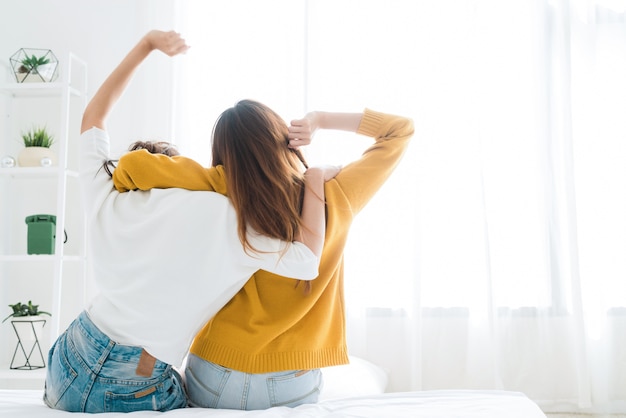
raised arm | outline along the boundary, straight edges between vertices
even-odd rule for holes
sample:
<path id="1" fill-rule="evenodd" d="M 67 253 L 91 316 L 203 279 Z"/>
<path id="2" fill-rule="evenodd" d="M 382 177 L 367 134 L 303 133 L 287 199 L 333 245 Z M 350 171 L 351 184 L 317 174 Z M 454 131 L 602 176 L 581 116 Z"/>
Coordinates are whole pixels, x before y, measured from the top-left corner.
<path id="1" fill-rule="evenodd" d="M 159 50 L 169 56 L 174 56 L 186 52 L 189 47 L 177 32 L 171 31 L 167 32 L 152 30 L 145 35 L 130 51 L 104 82 L 95 94 L 87 106 L 83 115 L 81 127 L 81 133 L 93 127 L 105 129 L 105 122 L 112 108 L 124 91 L 136 70 L 146 57 L 155 49 Z"/>
<path id="2" fill-rule="evenodd" d="M 339 167 L 312 167 L 307 170 L 305 174 L 305 188 L 301 218 L 302 227 L 298 234 L 298 240 L 307 246 L 317 257 L 321 256 L 325 238 L 325 204 L 324 183 L 334 177 L 339 171 Z"/>
<path id="3" fill-rule="evenodd" d="M 324 112 L 320 111 L 314 111 L 306 114 L 304 118 L 291 121 L 289 129 L 289 147 L 294 148 L 310 144 L 315 131 L 319 129 L 330 129 L 357 132 L 361 122 L 363 114 L 359 113 Z"/>

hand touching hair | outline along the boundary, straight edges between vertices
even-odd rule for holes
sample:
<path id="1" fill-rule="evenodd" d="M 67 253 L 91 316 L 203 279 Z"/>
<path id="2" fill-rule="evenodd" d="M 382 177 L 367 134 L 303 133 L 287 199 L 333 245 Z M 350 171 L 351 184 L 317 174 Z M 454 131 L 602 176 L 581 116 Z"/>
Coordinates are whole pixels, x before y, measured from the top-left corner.
<path id="1" fill-rule="evenodd" d="M 289 147 L 289 134 L 287 124 L 270 108 L 258 102 L 250 100 L 243 100 L 221 114 L 214 127 L 212 148 L 213 166 L 223 165 L 228 181 L 229 195 L 238 215 L 239 236 L 244 246 L 251 248 L 246 237 L 246 232 L 248 227 L 264 235 L 288 241 L 294 241 L 301 225 L 300 218 L 304 185 L 304 170 L 301 153 Z"/>

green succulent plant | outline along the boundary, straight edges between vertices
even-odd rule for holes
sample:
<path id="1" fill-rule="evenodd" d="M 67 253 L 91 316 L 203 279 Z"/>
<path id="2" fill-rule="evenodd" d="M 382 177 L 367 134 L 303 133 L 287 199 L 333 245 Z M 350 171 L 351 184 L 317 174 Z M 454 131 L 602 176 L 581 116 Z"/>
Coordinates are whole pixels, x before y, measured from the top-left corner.
<path id="1" fill-rule="evenodd" d="M 50 61 L 50 59 L 44 56 L 38 57 L 33 54 L 32 56 L 25 55 L 27 56 L 21 60 L 21 65 L 18 70 L 21 73 L 25 73 L 35 71 L 35 73 L 38 66 L 48 64 Z"/>
<path id="2" fill-rule="evenodd" d="M 32 301 L 28 301 L 28 304 L 24 304 L 20 302 L 13 305 L 7 305 L 12 308 L 13 312 L 2 321 L 3 324 L 7 320 L 12 317 L 20 317 L 35 316 L 43 314 L 50 316 L 52 315 L 48 312 L 44 311 L 39 311 L 38 306 L 40 305 L 33 305 Z"/>
<path id="3" fill-rule="evenodd" d="M 22 139 L 25 147 L 44 147 L 49 148 L 54 142 L 54 137 L 48 133 L 45 127 L 35 127 L 27 131 L 22 133 Z"/>

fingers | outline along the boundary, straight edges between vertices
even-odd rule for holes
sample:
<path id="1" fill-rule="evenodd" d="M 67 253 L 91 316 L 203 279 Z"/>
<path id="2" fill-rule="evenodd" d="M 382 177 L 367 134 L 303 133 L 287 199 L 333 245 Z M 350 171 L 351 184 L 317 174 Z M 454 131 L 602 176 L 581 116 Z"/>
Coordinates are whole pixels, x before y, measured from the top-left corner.
<path id="1" fill-rule="evenodd" d="M 303 146 L 309 145 L 311 142 L 310 138 L 306 139 L 301 139 L 297 138 L 291 139 L 290 137 L 288 144 L 288 148 L 295 149 L 297 149 Z"/>
<path id="2" fill-rule="evenodd" d="M 288 129 L 290 134 L 310 136 L 311 132 L 311 126 L 309 121 L 305 119 L 301 119 L 297 120 L 292 120 L 290 125 Z"/>
<path id="3" fill-rule="evenodd" d="M 180 34 L 174 31 L 164 32 L 155 30 L 150 32 L 153 47 L 171 57 L 176 55 L 185 53 L 190 48 Z"/>
<path id="4" fill-rule="evenodd" d="M 298 149 L 299 147 L 308 145 L 312 142 L 310 137 L 302 137 L 298 135 L 293 135 L 292 137 L 291 133 L 288 137 L 288 146 L 289 148 Z"/>
<path id="5" fill-rule="evenodd" d="M 304 118 L 305 119 L 295 119 L 290 122 L 291 126 L 310 126 L 310 122 L 308 119 Z"/>
<path id="6" fill-rule="evenodd" d="M 296 139 L 296 138 L 300 139 L 311 138 L 312 134 L 311 130 L 306 128 L 296 127 L 290 126 L 288 129 L 288 135 L 290 139 Z"/>
<path id="7" fill-rule="evenodd" d="M 301 146 L 308 145 L 311 143 L 312 135 L 313 133 L 311 129 L 310 122 L 305 119 L 299 119 L 297 120 L 292 120 L 290 126 L 288 127 L 288 131 L 289 147 L 296 149 Z"/>
<path id="8" fill-rule="evenodd" d="M 182 38 L 180 34 L 174 31 L 170 31 L 167 35 L 167 41 L 165 46 L 163 50 L 167 55 L 172 56 L 184 53 L 190 48 L 187 44 L 184 38 Z"/>

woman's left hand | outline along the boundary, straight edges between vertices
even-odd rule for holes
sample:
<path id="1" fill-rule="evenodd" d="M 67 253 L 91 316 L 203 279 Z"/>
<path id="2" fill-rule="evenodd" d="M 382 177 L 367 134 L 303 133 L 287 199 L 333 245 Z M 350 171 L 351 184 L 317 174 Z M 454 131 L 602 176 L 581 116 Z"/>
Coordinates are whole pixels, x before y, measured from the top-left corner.
<path id="1" fill-rule="evenodd" d="M 317 114 L 316 112 L 311 112 L 301 119 L 292 120 L 288 130 L 289 148 L 297 149 L 301 146 L 309 145 L 316 130 L 318 125 L 316 120 Z"/>

